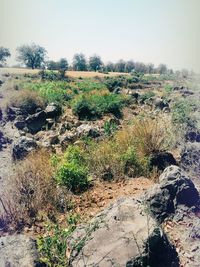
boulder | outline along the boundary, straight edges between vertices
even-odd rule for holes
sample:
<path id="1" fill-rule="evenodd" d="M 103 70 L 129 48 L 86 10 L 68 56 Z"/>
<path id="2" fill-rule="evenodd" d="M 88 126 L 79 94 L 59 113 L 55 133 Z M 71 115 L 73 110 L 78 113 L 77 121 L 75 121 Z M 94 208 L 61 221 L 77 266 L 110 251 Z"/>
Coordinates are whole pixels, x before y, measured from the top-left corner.
<path id="1" fill-rule="evenodd" d="M 159 152 L 154 154 L 153 154 L 150 159 L 150 166 L 151 168 L 155 167 L 159 170 L 163 170 L 162 171 L 167 167 L 171 165 L 177 165 L 176 161 L 172 154 L 168 152 Z"/>
<path id="2" fill-rule="evenodd" d="M 199 174 L 200 170 L 200 143 L 196 142 L 192 143 L 193 142 L 187 142 L 183 148 L 180 154 L 181 156 L 180 165 L 181 163 L 182 168 L 188 171 L 195 172 L 193 173 Z"/>
<path id="3" fill-rule="evenodd" d="M 193 130 L 189 130 L 191 131 L 187 131 L 185 135 L 185 138 L 187 142 L 200 142 L 200 132 L 196 130 L 197 131 Z"/>
<path id="4" fill-rule="evenodd" d="M 122 198 L 98 215 L 88 224 L 79 226 L 72 235 L 68 242 L 71 249 L 71 266 L 75 267 L 76 266 L 82 267 L 87 266 L 110 267 L 139 266 L 146 266 L 150 263 L 156 263 L 150 266 L 179 266 L 178 263 L 179 262 L 176 251 L 167 238 L 157 226 L 155 220 L 149 217 L 146 213 L 145 208 L 138 200 L 130 198 Z M 143 261 L 146 265 L 135 264 Z M 158 250 L 159 245 L 159 255 L 155 252 Z M 170 265 L 162 265 L 167 262 Z"/>
<path id="5" fill-rule="evenodd" d="M 174 214 L 179 205 L 185 205 L 186 207 L 190 207 L 198 205 L 199 199 L 199 194 L 193 183 L 179 167 L 175 166 L 168 166 L 164 171 L 159 178 L 159 184 L 156 185 L 150 190 L 146 193 L 144 199 L 146 203 L 149 208 L 150 214 L 160 223 L 164 221 L 168 217 Z"/>
<path id="6" fill-rule="evenodd" d="M 163 110 L 165 108 L 169 108 L 169 104 L 167 102 L 160 98 L 156 98 L 154 101 L 155 108 L 157 108 Z"/>
<path id="7" fill-rule="evenodd" d="M 5 137 L 2 131 L 0 131 L 0 151 L 9 143 L 11 143 L 11 140 L 9 138 Z"/>
<path id="8" fill-rule="evenodd" d="M 49 106 L 48 104 L 45 110 L 47 117 L 48 118 L 55 118 L 61 115 L 61 108 L 58 104 L 54 103 L 50 103 Z"/>
<path id="9" fill-rule="evenodd" d="M 21 137 L 20 137 L 18 141 L 13 144 L 12 152 L 12 156 L 14 160 L 18 160 L 22 159 L 27 156 L 28 153 L 37 148 L 37 144 L 36 141 L 31 138 L 23 136 Z"/>
<path id="10" fill-rule="evenodd" d="M 36 245 L 35 241 L 30 238 L 20 234 L 21 235 L 16 235 L 10 236 L 0 237 L 0 266 L 3 267 L 36 267 L 43 266 L 39 264 L 39 259 L 38 254 L 36 249 Z"/>
<path id="11" fill-rule="evenodd" d="M 78 128 L 77 126 L 77 130 L 78 136 L 80 136 L 84 135 L 90 137 L 95 138 L 100 136 L 100 130 L 96 127 L 94 127 L 88 124 L 84 124 L 80 125 Z"/>
<path id="12" fill-rule="evenodd" d="M 2 109 L 0 107 L 0 121 L 2 121 L 3 117 Z"/>
<path id="13" fill-rule="evenodd" d="M 6 111 L 7 113 L 8 120 L 14 121 L 13 120 L 18 116 L 25 116 L 29 115 L 26 113 L 25 115 L 20 108 L 14 107 L 8 107 Z"/>
<path id="14" fill-rule="evenodd" d="M 27 126 L 29 132 L 33 134 L 34 134 L 41 130 L 42 128 L 46 123 L 46 116 L 47 116 L 45 112 L 43 111 L 36 113 L 32 115 L 29 115 L 25 121 L 26 125 L 26 128 Z"/>

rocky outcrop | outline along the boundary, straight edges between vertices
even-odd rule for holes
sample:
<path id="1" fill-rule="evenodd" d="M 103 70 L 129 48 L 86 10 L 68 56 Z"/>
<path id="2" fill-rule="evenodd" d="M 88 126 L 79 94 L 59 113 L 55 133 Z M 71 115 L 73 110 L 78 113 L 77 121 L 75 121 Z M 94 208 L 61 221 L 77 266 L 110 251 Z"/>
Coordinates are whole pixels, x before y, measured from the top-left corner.
<path id="1" fill-rule="evenodd" d="M 34 241 L 28 237 L 26 237 L 23 235 L 12 235 L 14 236 L 10 236 L 0 237 L 0 266 L 3 267 L 37 267 L 42 266 L 39 264 L 37 251 L 36 249 L 36 245 Z"/>
<path id="2" fill-rule="evenodd" d="M 199 174 L 200 170 L 200 143 L 196 142 L 187 142 L 183 148 L 181 152 L 181 159 L 180 161 L 182 168 L 188 171 L 195 172 L 193 173 Z"/>
<path id="3" fill-rule="evenodd" d="M 35 140 L 31 138 L 23 136 L 22 135 L 13 145 L 12 152 L 12 156 L 14 160 L 18 160 L 22 159 L 28 155 L 28 153 L 37 148 L 37 144 Z"/>
<path id="4" fill-rule="evenodd" d="M 146 266 L 150 263 L 155 263 L 155 266 L 164 267 L 163 263 L 167 262 L 175 265 L 164 265 L 167 266 L 178 266 L 178 259 L 177 254 L 173 246 L 169 242 L 167 238 L 157 226 L 156 221 L 148 216 L 144 207 L 138 200 L 129 198 L 124 198 L 118 200 L 115 204 L 111 206 L 92 220 L 90 224 L 79 227 L 73 234 L 69 242 L 72 251 L 71 256 L 71 262 L 72 266 L 87 266 L 112 267 L 117 266 L 121 267 L 128 266 Z M 159 245 L 161 253 L 163 254 L 158 257 L 156 251 Z M 139 263 L 146 263 L 146 265 L 139 265 Z"/>
<path id="5" fill-rule="evenodd" d="M 171 166 L 166 168 L 162 174 L 159 179 L 159 184 L 155 185 L 151 190 L 146 193 L 145 198 L 145 202 L 148 207 L 150 214 L 160 223 L 170 216 L 175 214 L 176 210 L 179 205 L 184 205 L 190 207 L 197 205 L 199 201 L 199 194 L 193 183 L 179 167 L 175 166 Z"/>
<path id="6" fill-rule="evenodd" d="M 41 130 L 44 125 L 45 125 L 47 116 L 45 112 L 43 111 L 41 111 L 32 115 L 29 115 L 25 121 L 26 125 L 26 128 L 27 126 L 29 132 L 33 134 L 34 134 Z"/>

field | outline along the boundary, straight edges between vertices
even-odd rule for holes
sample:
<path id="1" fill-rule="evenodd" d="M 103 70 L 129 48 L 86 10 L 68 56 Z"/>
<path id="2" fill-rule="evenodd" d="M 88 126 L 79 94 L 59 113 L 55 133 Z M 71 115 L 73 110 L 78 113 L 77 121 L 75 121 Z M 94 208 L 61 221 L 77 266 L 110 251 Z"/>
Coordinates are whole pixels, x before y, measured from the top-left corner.
<path id="1" fill-rule="evenodd" d="M 66 74 L 67 75 L 74 78 L 78 78 L 80 77 L 84 78 L 99 77 L 107 77 L 105 76 L 112 77 L 122 75 L 129 75 L 128 73 L 112 72 L 108 73 L 110 74 L 99 73 L 101 72 L 83 71 L 67 71 Z M 35 69 L 35 70 L 24 68 L 0 68 L 0 74 L 8 73 L 13 74 L 25 74 L 27 73 L 32 74 L 36 74 L 41 70 Z"/>

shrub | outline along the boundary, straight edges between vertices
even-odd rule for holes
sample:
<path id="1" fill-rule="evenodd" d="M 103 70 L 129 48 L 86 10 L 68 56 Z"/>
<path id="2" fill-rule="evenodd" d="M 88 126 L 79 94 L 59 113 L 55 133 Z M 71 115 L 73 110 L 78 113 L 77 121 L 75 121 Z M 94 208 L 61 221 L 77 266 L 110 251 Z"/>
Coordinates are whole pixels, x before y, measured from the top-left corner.
<path id="1" fill-rule="evenodd" d="M 145 103 L 144 102 L 149 100 L 156 95 L 155 94 L 155 93 L 151 91 L 147 91 L 149 92 L 146 92 L 143 94 L 139 96 L 139 98 L 141 101 L 141 102 Z"/>
<path id="2" fill-rule="evenodd" d="M 178 124 L 184 124 L 187 126 L 192 126 L 192 128 L 195 124 L 195 121 L 192 115 L 193 110 L 194 112 L 194 108 L 193 104 L 195 104 L 183 99 L 179 99 L 174 105 L 172 111 L 172 119 L 173 123 Z"/>
<path id="3" fill-rule="evenodd" d="M 75 193 L 78 193 L 84 190 L 89 186 L 88 169 L 86 165 L 86 160 L 82 150 L 77 146 L 69 146 L 63 158 L 60 162 L 57 167 L 56 175 L 56 179 L 59 184 L 66 186 L 68 190 L 70 190 Z"/>
<path id="4" fill-rule="evenodd" d="M 87 94 L 78 96 L 72 103 L 72 109 L 75 115 L 76 115 L 81 119 L 87 119 L 96 118 L 108 113 L 112 113 L 116 116 L 120 116 L 122 107 L 125 105 L 126 99 L 119 95 L 117 95 L 105 92 L 97 93 L 99 92 L 94 91 L 94 92 Z"/>
<path id="5" fill-rule="evenodd" d="M 111 121 L 106 121 L 104 124 L 104 131 L 106 136 L 110 136 L 117 130 L 117 126 L 115 122 Z"/>
<path id="6" fill-rule="evenodd" d="M 168 92 L 168 94 L 172 92 L 173 90 L 173 86 L 169 84 L 165 85 L 164 89 L 167 94 Z"/>
<path id="7" fill-rule="evenodd" d="M 39 96 L 37 92 L 35 92 L 27 90 L 21 90 L 16 93 L 14 97 L 11 97 L 11 98 L 7 105 L 10 106 L 16 107 L 21 109 L 23 113 L 34 114 L 37 108 L 42 108 L 42 110 L 45 106 L 45 101 Z"/>

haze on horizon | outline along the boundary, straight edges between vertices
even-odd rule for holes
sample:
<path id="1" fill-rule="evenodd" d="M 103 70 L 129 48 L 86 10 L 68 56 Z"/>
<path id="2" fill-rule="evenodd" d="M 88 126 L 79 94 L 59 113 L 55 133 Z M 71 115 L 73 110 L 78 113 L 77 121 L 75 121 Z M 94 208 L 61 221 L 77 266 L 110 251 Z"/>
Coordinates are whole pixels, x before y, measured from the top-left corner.
<path id="1" fill-rule="evenodd" d="M 199 29 L 200 23 L 200 0 L 139 0 L 45 0 L 19 0 L 15 1 L 9 0 L 0 0 L 0 8 L 1 12 L 0 23 L 0 46 L 4 46 L 10 49 L 12 56 L 8 63 L 12 65 L 16 63 L 15 59 L 16 55 L 15 50 L 20 44 L 29 44 L 33 42 L 45 47 L 48 52 L 49 59 L 57 60 L 62 57 L 66 57 L 71 62 L 73 55 L 80 52 L 84 53 L 88 57 L 96 53 L 101 56 L 104 62 L 111 61 L 115 62 L 120 59 L 138 61 L 155 64 L 164 63 L 170 68 L 177 69 L 186 68 L 200 73 L 200 55 L 199 51 L 200 43 L 200 33 Z"/>

